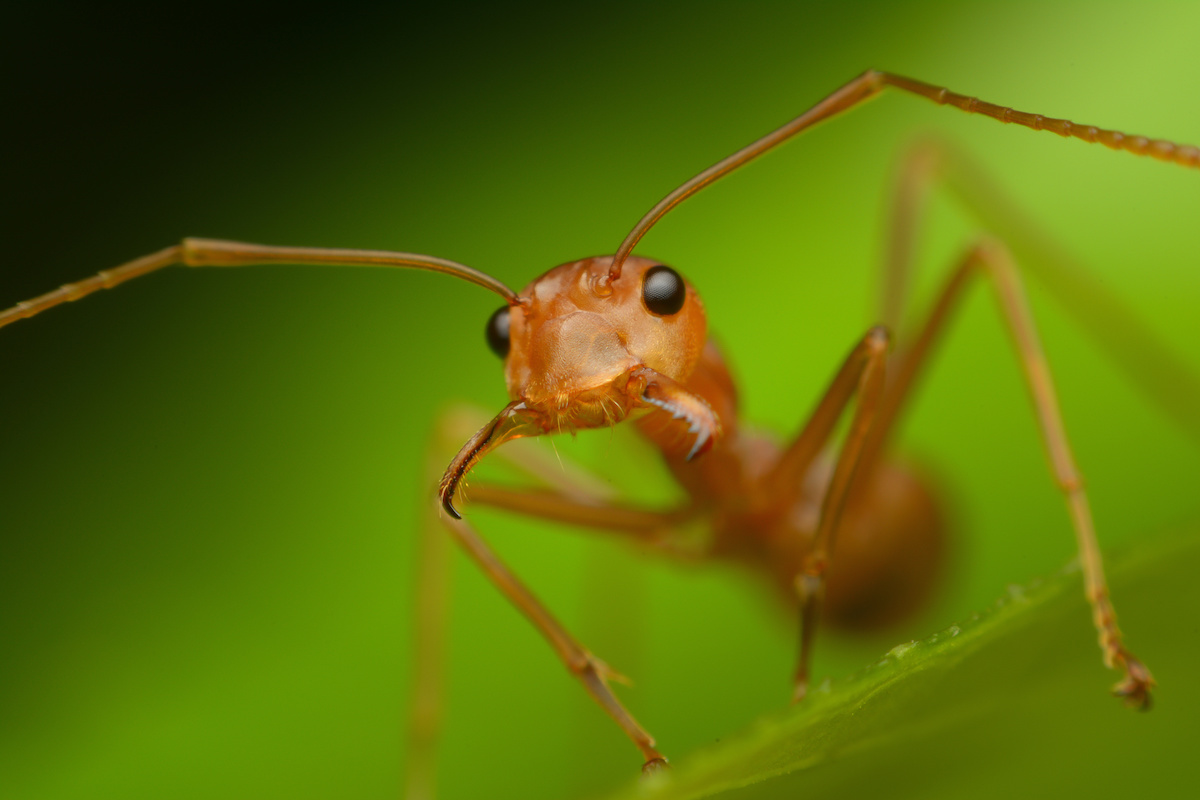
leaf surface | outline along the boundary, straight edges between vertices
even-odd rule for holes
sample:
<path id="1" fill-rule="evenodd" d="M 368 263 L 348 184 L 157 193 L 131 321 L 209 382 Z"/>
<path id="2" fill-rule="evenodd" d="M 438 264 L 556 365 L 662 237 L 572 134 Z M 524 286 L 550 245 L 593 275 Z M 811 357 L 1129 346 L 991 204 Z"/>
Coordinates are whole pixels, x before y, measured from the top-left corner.
<path id="1" fill-rule="evenodd" d="M 1192 721 L 1200 708 L 1198 613 L 1193 584 L 1200 571 L 1200 534 L 1190 532 L 1160 539 L 1110 560 L 1109 571 L 1114 598 L 1132 650 L 1144 659 L 1160 683 L 1155 709 L 1143 715 L 1128 710 L 1104 692 L 1118 675 L 1103 668 L 1090 625 L 1077 565 L 1025 587 L 1012 586 L 991 608 L 923 640 L 900 645 L 852 677 L 818 687 L 802 705 L 765 718 L 747 730 L 674 762 L 672 771 L 633 783 L 607 800 L 686 800 L 715 796 L 745 798 L 858 796 L 886 791 L 886 796 L 954 797 L 1078 795 L 1105 797 L 1179 785 L 1198 739 Z"/>

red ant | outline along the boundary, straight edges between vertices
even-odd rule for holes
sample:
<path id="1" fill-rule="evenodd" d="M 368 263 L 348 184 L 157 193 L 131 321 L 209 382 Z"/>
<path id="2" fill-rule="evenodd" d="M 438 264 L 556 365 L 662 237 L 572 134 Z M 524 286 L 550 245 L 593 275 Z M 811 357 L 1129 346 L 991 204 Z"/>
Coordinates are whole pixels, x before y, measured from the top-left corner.
<path id="1" fill-rule="evenodd" d="M 473 487 L 473 502 L 625 535 L 671 557 L 720 559 L 751 565 L 799 609 L 800 633 L 793 701 L 805 697 L 817 619 L 848 626 L 876 625 L 904 615 L 921 602 L 941 559 L 943 524 L 936 499 L 916 475 L 883 459 L 887 439 L 931 348 L 971 277 L 985 277 L 996 291 L 1024 371 L 1053 473 L 1069 507 L 1104 663 L 1121 674 L 1113 691 L 1132 707 L 1147 708 L 1155 679 L 1124 643 L 1108 593 L 1087 497 L 1063 428 L 1055 393 L 1008 242 L 983 238 L 961 256 L 916 335 L 893 346 L 890 327 L 899 316 L 907 288 L 908 243 L 920 220 L 921 197 L 935 180 L 945 181 L 985 219 L 1009 213 L 1000 199 L 958 154 L 943 147 L 919 147 L 906 162 L 897 196 L 881 319 L 852 348 L 800 433 L 785 446 L 739 428 L 736 389 L 721 353 L 708 337 L 704 309 L 695 288 L 669 266 L 631 254 L 641 237 L 666 213 L 699 190 L 802 131 L 861 103 L 890 87 L 1000 120 L 1190 167 L 1200 167 L 1200 149 L 1020 112 L 889 73 L 869 70 L 787 124 L 714 165 L 675 190 L 643 217 L 611 257 L 588 258 L 553 268 L 519 293 L 471 267 L 428 256 L 393 252 L 265 246 L 193 238 L 0 312 L 1 326 L 170 265 L 225 266 L 278 263 L 408 267 L 452 274 L 500 294 L 506 303 L 487 321 L 488 342 L 503 359 L 510 403 L 466 442 L 447 468 L 437 490 L 445 527 L 504 595 L 528 617 L 583 686 L 637 746 L 649 771 L 666 765 L 653 739 L 625 709 L 608 686 L 617 675 L 573 638 L 463 519 L 455 504 L 463 479 L 478 461 L 507 440 L 612 425 L 629 418 L 662 455 L 691 500 L 681 509 L 651 510 L 614 503 L 561 475 L 541 474 L 550 489 L 518 491 L 490 486 Z M 437 698 L 427 689 L 435 680 L 418 666 L 412 791 L 428 785 Z M 680 522 L 706 519 L 712 535 L 699 549 L 688 549 L 669 534 Z M 830 454 L 829 445 L 838 422 L 852 408 L 841 448 Z"/>

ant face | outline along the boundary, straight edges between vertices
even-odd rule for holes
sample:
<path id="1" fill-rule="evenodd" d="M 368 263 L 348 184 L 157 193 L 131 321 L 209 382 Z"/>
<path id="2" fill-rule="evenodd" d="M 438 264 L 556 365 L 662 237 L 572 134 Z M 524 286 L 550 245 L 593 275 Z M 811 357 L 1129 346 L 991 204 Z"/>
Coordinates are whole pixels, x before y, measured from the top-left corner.
<path id="1" fill-rule="evenodd" d="M 562 265 L 540 276 L 522 292 L 523 301 L 496 312 L 488 326 L 489 341 L 497 352 L 505 355 L 505 376 L 510 397 L 545 415 L 554 428 L 598 427 L 625 418 L 637 404 L 638 396 L 626 390 L 631 372 L 645 367 L 678 382 L 685 382 L 698 361 L 706 339 L 707 326 L 703 306 L 694 288 L 673 270 L 650 258 L 630 258 L 620 277 L 608 284 L 611 257 L 594 257 Z"/>
<path id="2" fill-rule="evenodd" d="M 451 517 L 460 518 L 452 499 L 464 475 L 489 451 L 510 439 L 612 425 L 636 412 L 663 411 L 682 423 L 693 440 L 686 459 L 706 451 L 720 434 L 722 425 L 709 404 L 683 387 L 699 360 L 706 341 L 706 319 L 696 291 L 673 270 L 648 258 L 629 258 L 622 273 L 614 275 L 611 257 L 595 257 L 561 265 L 544 274 L 490 318 L 486 329 L 490 347 L 505 358 L 506 383 L 512 402 L 463 446 L 444 474 L 438 490 L 444 508 Z"/>

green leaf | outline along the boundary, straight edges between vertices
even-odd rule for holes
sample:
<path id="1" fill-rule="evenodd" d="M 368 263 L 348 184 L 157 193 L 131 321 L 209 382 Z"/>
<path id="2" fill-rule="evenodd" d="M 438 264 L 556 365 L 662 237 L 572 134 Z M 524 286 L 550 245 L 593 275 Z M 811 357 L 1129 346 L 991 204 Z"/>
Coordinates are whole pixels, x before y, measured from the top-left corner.
<path id="1" fill-rule="evenodd" d="M 1118 674 L 1104 669 L 1092 634 L 1077 565 L 1025 587 L 1013 587 L 989 609 L 922 641 L 900 645 L 853 677 L 819 687 L 802 705 L 767 718 L 746 731 L 674 762 L 672 771 L 635 782 L 609 800 L 686 800 L 717 795 L 737 798 L 860 796 L 962 796 L 1125 795 L 1158 785 L 1177 788 L 1196 742 L 1198 636 L 1193 582 L 1200 569 L 1200 535 L 1192 533 L 1159 540 L 1111 560 L 1109 569 L 1114 599 L 1133 650 L 1143 658 L 1161 683 L 1156 707 L 1145 715 L 1130 711 L 1104 693 Z"/>

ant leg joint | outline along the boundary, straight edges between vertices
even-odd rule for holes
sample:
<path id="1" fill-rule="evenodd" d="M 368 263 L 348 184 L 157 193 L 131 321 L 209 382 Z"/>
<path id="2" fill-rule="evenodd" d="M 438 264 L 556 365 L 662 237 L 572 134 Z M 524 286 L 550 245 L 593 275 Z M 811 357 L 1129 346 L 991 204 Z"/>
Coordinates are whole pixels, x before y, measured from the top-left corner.
<path id="1" fill-rule="evenodd" d="M 566 665 L 569 671 L 576 675 L 582 675 L 589 672 L 594 673 L 598 673 L 593 657 L 586 653 L 582 653 L 577 656 L 567 661 Z"/>
<path id="2" fill-rule="evenodd" d="M 1006 256 L 1009 251 L 1003 242 L 990 236 L 984 235 L 977 239 L 970 252 L 970 260 L 972 268 L 986 270 L 996 270 L 996 262 Z"/>
<path id="3" fill-rule="evenodd" d="M 586 683 L 593 680 L 606 685 L 610 680 L 626 685 L 632 685 L 631 679 L 615 670 L 603 661 L 584 649 L 571 657 L 564 658 L 564 662 L 569 672 L 578 677 Z"/>
<path id="4" fill-rule="evenodd" d="M 814 596 L 819 592 L 825 567 L 824 561 L 806 564 L 803 571 L 793 579 L 793 585 L 798 597 L 803 601 Z"/>
<path id="5" fill-rule="evenodd" d="M 892 337 L 890 330 L 884 325 L 876 325 L 870 329 L 866 338 L 866 342 L 873 354 L 879 354 L 885 352 L 890 345 Z"/>
<path id="6" fill-rule="evenodd" d="M 1077 472 L 1073 472 L 1068 474 L 1064 474 L 1058 477 L 1057 481 L 1060 488 L 1065 494 L 1072 495 L 1083 491 L 1086 485 L 1083 476 Z"/>

